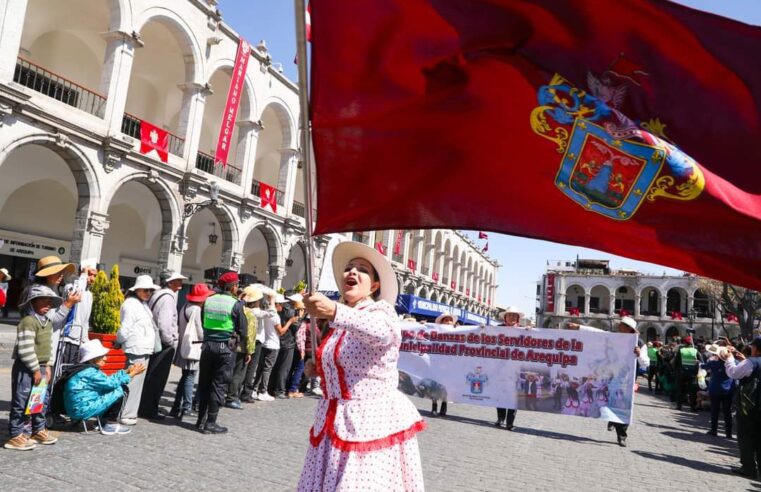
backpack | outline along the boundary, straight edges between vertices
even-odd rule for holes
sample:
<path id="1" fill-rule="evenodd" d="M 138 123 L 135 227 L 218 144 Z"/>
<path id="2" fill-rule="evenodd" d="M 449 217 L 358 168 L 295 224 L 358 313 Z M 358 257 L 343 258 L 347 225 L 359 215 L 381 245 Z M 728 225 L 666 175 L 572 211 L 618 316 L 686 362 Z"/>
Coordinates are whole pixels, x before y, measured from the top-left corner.
<path id="1" fill-rule="evenodd" d="M 757 420 L 761 420 L 761 358 L 756 357 L 747 359 L 752 363 L 754 368 L 751 375 L 741 380 L 738 395 L 738 410 L 739 414 Z"/>
<path id="2" fill-rule="evenodd" d="M 77 373 L 89 367 L 94 367 L 93 364 L 84 363 L 71 366 L 65 368 L 53 387 L 51 393 L 49 407 L 48 411 L 55 415 L 65 415 L 64 397 L 65 387 L 69 380 Z"/>

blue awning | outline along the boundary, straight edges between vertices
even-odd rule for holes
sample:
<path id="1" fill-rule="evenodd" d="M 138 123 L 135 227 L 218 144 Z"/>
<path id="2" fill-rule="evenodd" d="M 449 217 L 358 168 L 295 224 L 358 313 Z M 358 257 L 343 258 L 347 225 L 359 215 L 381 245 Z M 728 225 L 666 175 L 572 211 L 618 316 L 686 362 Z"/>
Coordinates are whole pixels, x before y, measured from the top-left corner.
<path id="1" fill-rule="evenodd" d="M 442 313 L 450 313 L 456 315 L 462 323 L 472 325 L 489 324 L 489 318 L 470 312 L 466 310 L 415 296 L 408 294 L 398 295 L 396 307 L 398 313 L 416 315 L 432 319 L 434 319 Z"/>

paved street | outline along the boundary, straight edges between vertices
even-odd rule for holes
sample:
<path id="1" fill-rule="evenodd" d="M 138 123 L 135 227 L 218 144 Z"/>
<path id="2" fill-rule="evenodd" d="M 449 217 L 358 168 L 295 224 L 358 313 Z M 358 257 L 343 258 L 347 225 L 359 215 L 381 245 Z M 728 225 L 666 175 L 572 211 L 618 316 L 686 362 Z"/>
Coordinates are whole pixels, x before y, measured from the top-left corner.
<path id="1" fill-rule="evenodd" d="M 736 442 L 704 435 L 707 414 L 675 413 L 662 401 L 647 394 L 639 395 L 635 411 L 637 423 L 630 428 L 630 446 L 624 450 L 616 445 L 614 433 L 606 431 L 604 423 L 581 419 L 520 412 L 515 433 L 491 426 L 495 410 L 455 404 L 450 406 L 450 419 L 428 419 L 429 427 L 419 438 L 427 488 L 432 491 L 509 490 L 612 490 L 641 492 L 659 490 L 761 490 L 761 485 L 727 474 L 728 466 L 736 463 Z M 61 431 L 59 444 L 24 453 L 0 449 L 0 483 L 3 490 L 63 490 L 105 488 L 120 490 L 161 489 L 190 490 L 205 488 L 234 490 L 251 489 L 273 491 L 293 490 L 298 480 L 315 400 L 307 399 L 248 404 L 243 411 L 224 410 L 219 421 L 232 429 L 227 436 L 205 436 L 193 431 L 191 422 L 159 424 L 141 420 L 129 436 L 108 436 Z M 0 438 L 5 441 L 10 387 L 10 367 L 0 367 Z M 430 402 L 414 399 L 426 418 Z M 170 379 L 169 390 L 173 391 L 179 375 L 175 370 Z"/>

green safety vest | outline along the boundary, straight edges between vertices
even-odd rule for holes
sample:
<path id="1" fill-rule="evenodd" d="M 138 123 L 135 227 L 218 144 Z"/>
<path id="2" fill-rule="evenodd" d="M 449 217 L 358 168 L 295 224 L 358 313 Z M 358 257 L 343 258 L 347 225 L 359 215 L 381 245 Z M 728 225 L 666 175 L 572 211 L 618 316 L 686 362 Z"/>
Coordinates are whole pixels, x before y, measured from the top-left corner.
<path id="1" fill-rule="evenodd" d="M 681 363 L 683 367 L 691 367 L 697 365 L 697 349 L 690 347 L 684 347 L 680 349 Z"/>
<path id="2" fill-rule="evenodd" d="M 210 297 L 205 301 L 203 311 L 204 311 L 203 324 L 204 331 L 205 330 L 232 333 L 234 329 L 234 324 L 232 316 L 232 309 L 238 301 L 235 297 L 227 294 L 217 294 Z"/>
<path id="3" fill-rule="evenodd" d="M 650 360 L 650 364 L 655 364 L 657 360 L 658 349 L 655 347 L 649 347 L 647 351 L 648 352 L 648 356 Z"/>

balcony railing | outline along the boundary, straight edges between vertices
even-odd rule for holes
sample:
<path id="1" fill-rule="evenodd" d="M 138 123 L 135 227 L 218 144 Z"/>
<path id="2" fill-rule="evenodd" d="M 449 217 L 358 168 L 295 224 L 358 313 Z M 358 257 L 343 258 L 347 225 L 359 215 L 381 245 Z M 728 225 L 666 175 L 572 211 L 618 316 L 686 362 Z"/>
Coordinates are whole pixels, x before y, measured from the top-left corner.
<path id="1" fill-rule="evenodd" d="M 421 270 L 422 274 L 428 276 L 430 272 L 430 268 L 426 266 L 423 266 Z"/>
<path id="2" fill-rule="evenodd" d="M 230 164 L 224 165 L 215 165 L 214 158 L 213 156 L 199 151 L 196 160 L 196 168 L 200 170 L 225 180 L 234 184 L 240 184 L 242 172 L 240 169 Z"/>
<path id="3" fill-rule="evenodd" d="M 104 96 L 45 69 L 29 61 L 19 57 L 16 64 L 13 81 L 47 96 L 83 111 L 102 118 L 104 114 L 106 101 Z"/>
<path id="4" fill-rule="evenodd" d="M 292 214 L 293 214 L 300 217 L 305 218 L 305 205 L 301 203 L 294 201 L 292 207 Z"/>
<path id="5" fill-rule="evenodd" d="M 124 113 L 121 130 L 122 133 L 139 140 L 141 139 L 141 119 L 128 113 Z M 168 132 L 168 151 L 172 154 L 181 157 L 183 156 L 184 139 L 177 136 L 170 132 Z"/>
<path id="6" fill-rule="evenodd" d="M 251 194 L 258 197 L 260 196 L 260 182 L 254 179 L 252 182 Z M 284 193 L 280 190 L 276 188 L 276 203 L 280 206 L 284 206 Z"/>

